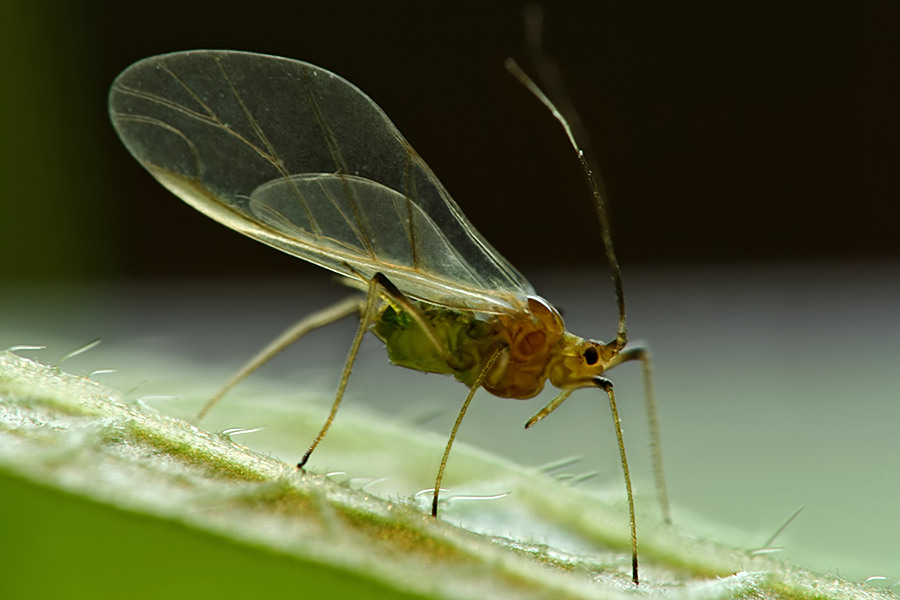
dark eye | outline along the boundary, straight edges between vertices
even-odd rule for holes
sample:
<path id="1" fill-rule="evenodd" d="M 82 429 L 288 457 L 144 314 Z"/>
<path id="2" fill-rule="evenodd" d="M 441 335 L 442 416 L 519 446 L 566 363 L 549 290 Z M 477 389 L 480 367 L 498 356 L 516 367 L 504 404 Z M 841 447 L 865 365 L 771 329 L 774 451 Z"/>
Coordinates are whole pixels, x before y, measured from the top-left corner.
<path id="1" fill-rule="evenodd" d="M 594 346 L 590 346 L 583 351 L 583 356 L 585 360 L 587 365 L 593 365 L 597 363 L 599 359 L 599 355 L 597 350 Z"/>

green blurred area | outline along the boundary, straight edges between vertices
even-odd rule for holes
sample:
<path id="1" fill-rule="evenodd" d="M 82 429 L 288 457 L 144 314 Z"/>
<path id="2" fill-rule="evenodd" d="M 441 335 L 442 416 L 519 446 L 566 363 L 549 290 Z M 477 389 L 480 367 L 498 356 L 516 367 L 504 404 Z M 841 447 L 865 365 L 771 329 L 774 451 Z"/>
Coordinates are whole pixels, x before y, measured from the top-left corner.
<path id="1" fill-rule="evenodd" d="M 326 566 L 310 563 L 198 531 L 174 522 L 120 510 L 27 481 L 0 469 L 0 512 L 2 516 L 3 542 L 0 553 L 3 577 L 2 590 L 5 598 L 128 598 L 132 600 L 167 598 L 275 598 L 290 595 L 299 598 L 403 599 L 418 597 L 386 588 L 370 580 Z"/>
<path id="2" fill-rule="evenodd" d="M 109 193 L 98 127 L 105 126 L 104 106 L 90 106 L 94 81 L 82 20 L 87 14 L 78 3 L 13 2 L 4 2 L 0 8 L 0 70 L 5 78 L 0 102 L 0 127 L 3 131 L 0 152 L 3 175 L 0 182 L 0 271 L 4 282 L 38 280 L 68 280 L 109 275 L 116 258 L 116 230 L 105 200 Z"/>

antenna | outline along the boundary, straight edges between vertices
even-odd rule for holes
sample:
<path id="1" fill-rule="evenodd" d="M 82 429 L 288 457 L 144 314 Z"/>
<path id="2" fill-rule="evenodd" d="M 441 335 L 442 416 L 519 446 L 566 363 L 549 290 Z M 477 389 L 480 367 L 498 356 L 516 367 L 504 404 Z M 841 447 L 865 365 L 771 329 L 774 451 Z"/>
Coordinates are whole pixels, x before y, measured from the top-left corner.
<path id="1" fill-rule="evenodd" d="M 618 351 L 625 347 L 627 340 L 627 333 L 625 303 L 621 272 L 611 239 L 609 219 L 600 185 L 596 179 L 583 151 L 579 145 L 572 128 L 564 115 L 546 95 L 541 89 L 519 66 L 513 58 L 507 58 L 505 62 L 506 69 L 539 100 L 546 106 L 562 126 L 582 166 L 589 187 L 593 197 L 596 211 L 601 228 L 601 235 L 609 264 L 611 269 L 619 314 L 619 321 L 616 339 L 608 344 Z"/>

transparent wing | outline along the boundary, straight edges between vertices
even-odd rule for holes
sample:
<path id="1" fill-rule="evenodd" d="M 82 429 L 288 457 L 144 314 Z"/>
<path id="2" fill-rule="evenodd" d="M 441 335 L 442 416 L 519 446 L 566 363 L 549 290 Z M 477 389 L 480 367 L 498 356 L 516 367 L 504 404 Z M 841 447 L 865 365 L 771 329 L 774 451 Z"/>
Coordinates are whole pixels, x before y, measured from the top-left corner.
<path id="1" fill-rule="evenodd" d="M 113 123 L 129 151 L 166 187 L 200 211 L 234 229 L 288 253 L 364 283 L 380 271 L 409 296 L 445 305 L 493 311 L 515 306 L 534 290 L 522 275 L 475 230 L 428 167 L 373 101 L 344 79 L 308 63 L 257 54 L 228 51 L 191 51 L 152 57 L 132 65 L 115 80 L 110 93 L 110 110 Z"/>

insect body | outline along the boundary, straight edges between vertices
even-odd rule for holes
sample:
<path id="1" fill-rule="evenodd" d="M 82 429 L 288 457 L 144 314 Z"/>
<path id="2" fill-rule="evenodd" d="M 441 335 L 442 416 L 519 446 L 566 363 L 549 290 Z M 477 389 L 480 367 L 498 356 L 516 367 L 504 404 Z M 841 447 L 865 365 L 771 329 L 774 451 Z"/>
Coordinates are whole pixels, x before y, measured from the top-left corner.
<path id="1" fill-rule="evenodd" d="M 503 348 L 501 359 L 480 383 L 481 387 L 496 396 L 520 399 L 532 398 L 542 390 L 546 381 L 561 389 L 593 386 L 592 379 L 608 368 L 612 355 L 601 343 L 582 339 L 567 332 L 559 313 L 539 297 L 530 296 L 518 313 L 499 315 L 481 315 L 475 312 L 452 311 L 438 306 L 420 306 L 423 315 L 438 336 L 449 357 L 444 356 L 423 333 L 417 322 L 406 313 L 386 304 L 373 327 L 373 332 L 385 342 L 392 363 L 422 371 L 451 374 L 469 387 L 474 384 L 486 361 L 496 349 Z M 605 360 L 601 360 L 601 354 L 606 354 Z"/>
<path id="2" fill-rule="evenodd" d="M 440 484 L 454 438 L 476 389 L 483 388 L 497 396 L 524 399 L 538 395 L 547 381 L 561 391 L 525 425 L 532 425 L 557 408 L 576 388 L 601 388 L 609 397 L 626 484 L 631 520 L 633 579 L 637 583 L 637 543 L 630 478 L 612 385 L 602 374 L 622 361 L 640 359 L 649 385 L 649 355 L 641 348 L 628 348 L 619 272 L 604 228 L 604 237 L 613 267 L 620 312 L 618 336 L 608 344 L 568 334 L 558 312 L 536 295 L 528 281 L 475 230 L 428 167 L 373 101 L 344 79 L 309 63 L 249 53 L 228 51 L 191 51 L 152 57 L 132 65 L 115 80 L 109 96 L 112 121 L 126 147 L 155 178 L 190 205 L 218 221 L 253 238 L 342 275 L 352 286 L 366 290 L 365 299 L 353 298 L 303 319 L 257 355 L 207 405 L 204 412 L 237 382 L 308 331 L 356 313 L 360 321 L 328 420 L 298 465 L 302 468 L 334 420 L 363 336 L 369 330 L 384 341 L 392 363 L 423 371 L 450 374 L 470 388 L 447 443 L 435 484 L 431 513 L 437 515 Z M 648 388 L 653 434 L 656 441 L 654 404 Z M 657 451 L 658 488 L 664 498 Z"/>

